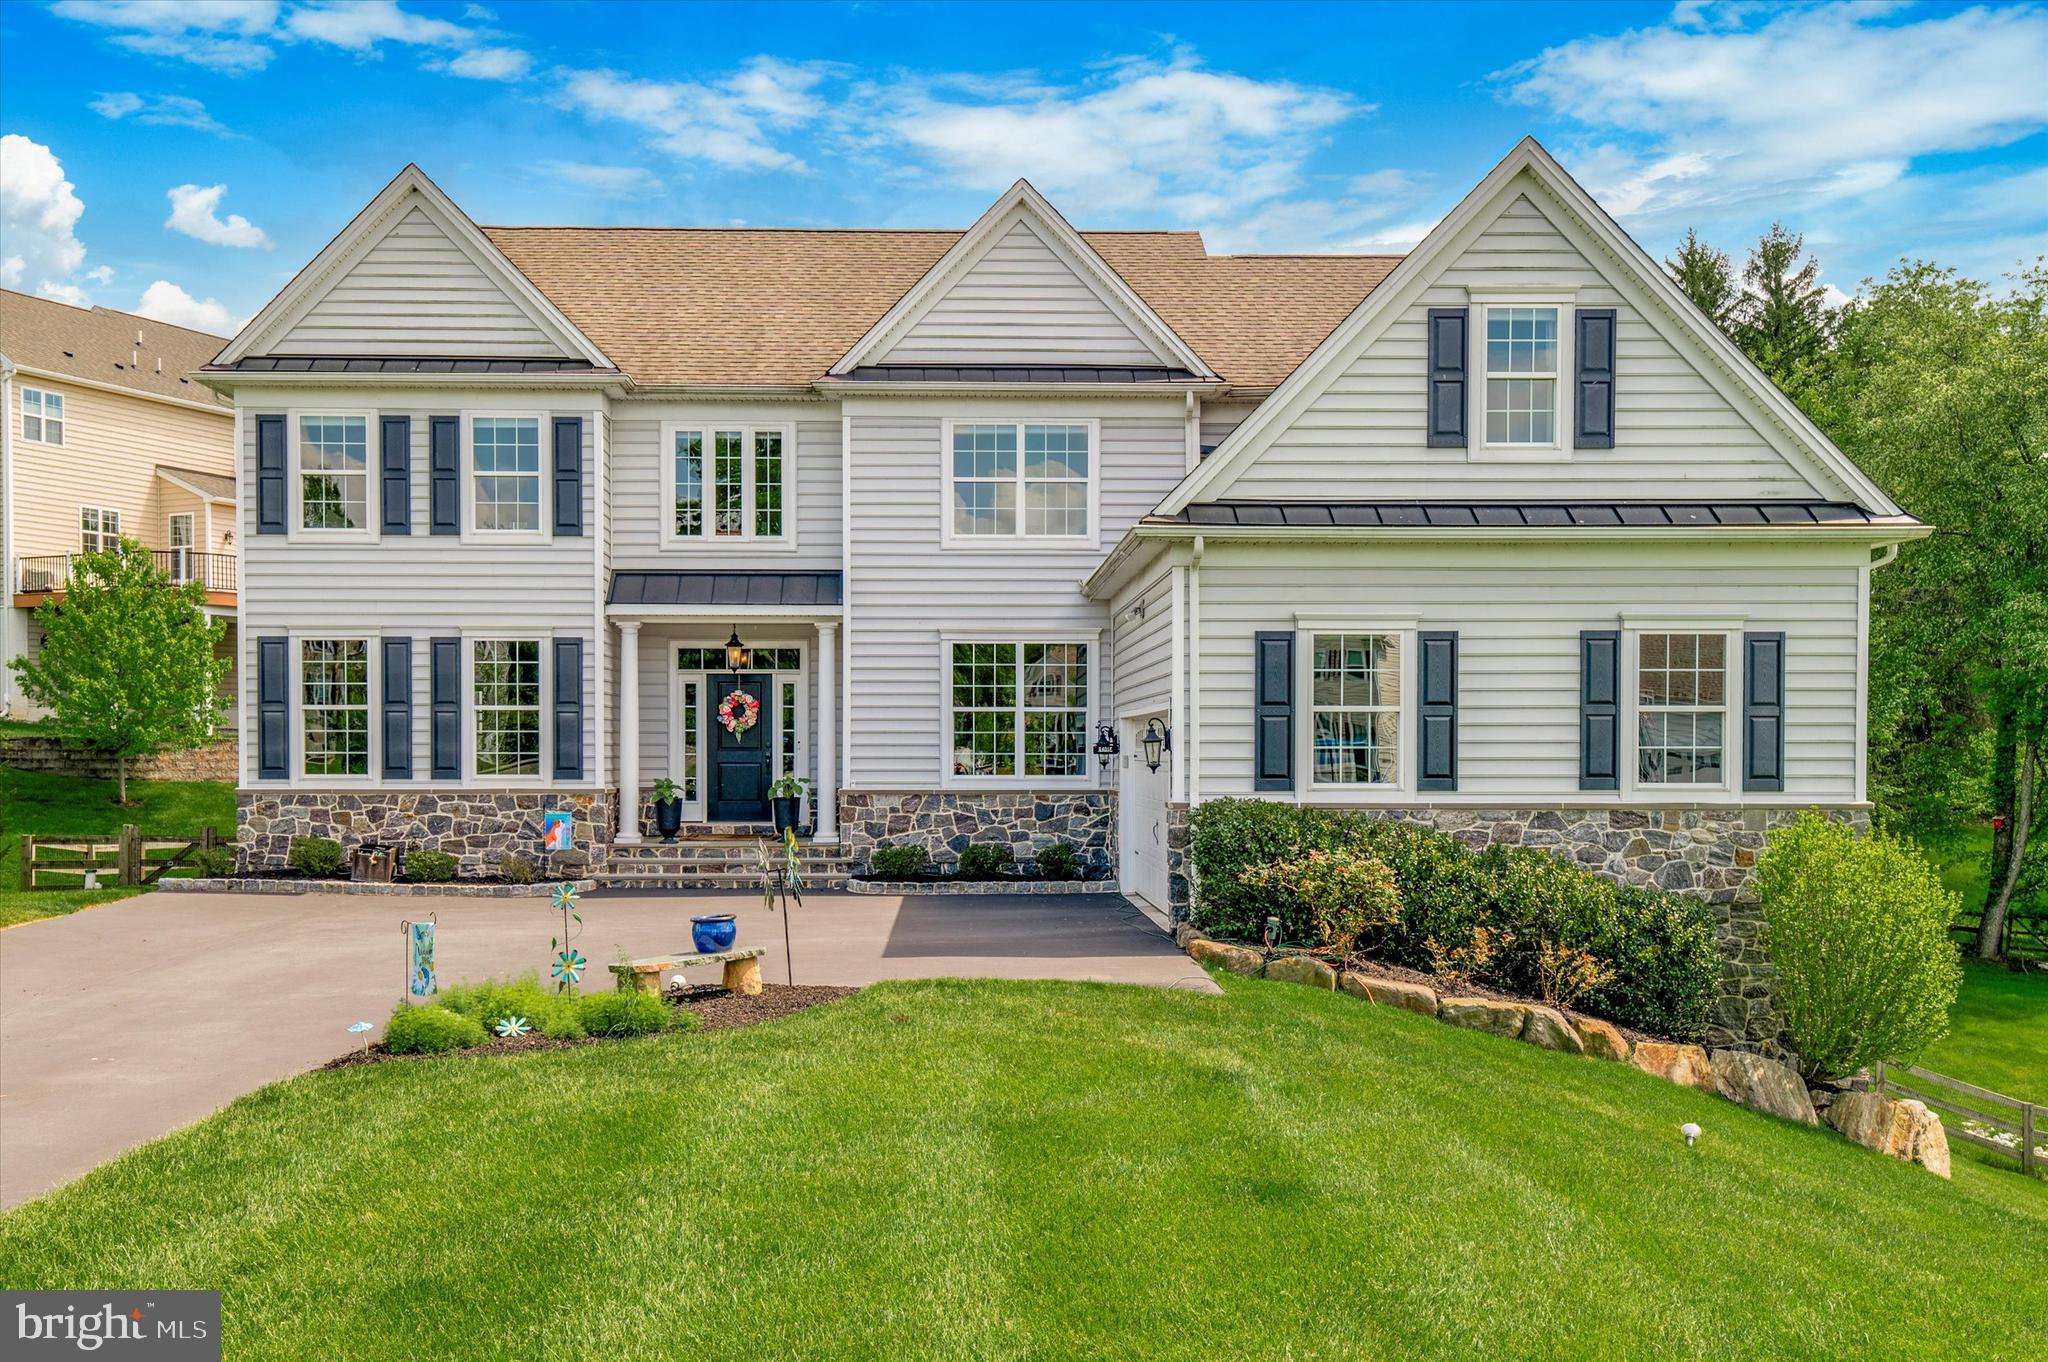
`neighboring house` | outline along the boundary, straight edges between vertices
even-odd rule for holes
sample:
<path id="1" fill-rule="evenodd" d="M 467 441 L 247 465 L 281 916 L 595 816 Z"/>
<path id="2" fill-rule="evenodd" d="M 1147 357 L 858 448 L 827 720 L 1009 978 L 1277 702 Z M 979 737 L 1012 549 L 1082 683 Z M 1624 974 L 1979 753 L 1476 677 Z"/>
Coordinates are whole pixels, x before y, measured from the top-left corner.
<path id="1" fill-rule="evenodd" d="M 85 308 L 0 289 L 0 395 L 4 395 L 5 431 L 0 437 L 0 568 L 5 574 L 6 608 L 0 611 L 0 716 L 27 717 L 33 710 L 7 660 L 40 651 L 41 637 L 33 611 L 46 600 L 62 600 L 73 556 L 129 538 L 145 546 L 174 581 L 197 581 L 206 589 L 208 611 L 231 621 L 224 647 L 232 656 L 237 599 L 233 404 L 190 377 L 225 345 L 225 339 L 102 307 Z"/>
<path id="2" fill-rule="evenodd" d="M 1072 840 L 1155 905 L 1185 902 L 1177 864 L 1189 806 L 1230 794 L 1397 812 L 1484 839 L 1552 846 L 1617 875 L 1734 898 L 1765 828 L 1803 806 L 1861 810 L 1868 575 L 1893 545 L 1924 533 L 1747 362 L 1538 145 L 1520 144 L 1406 257 L 1212 256 L 1193 232 L 1077 232 L 1021 181 L 966 232 L 476 227 L 416 168 L 404 170 L 203 373 L 239 411 L 246 577 L 242 813 L 249 854 L 274 864 L 294 833 L 453 846 L 474 865 L 535 845 L 539 810 L 580 810 L 579 843 L 620 867 L 662 863 L 647 847 L 650 782 L 675 779 L 696 825 L 758 824 L 768 777 L 791 768 L 816 782 L 816 838 L 858 861 L 878 842 L 921 841 L 945 859 L 968 839 Z M 718 713 L 733 695 L 760 722 L 734 734 Z M 753 652 L 736 671 L 724 658 L 732 634 Z"/>

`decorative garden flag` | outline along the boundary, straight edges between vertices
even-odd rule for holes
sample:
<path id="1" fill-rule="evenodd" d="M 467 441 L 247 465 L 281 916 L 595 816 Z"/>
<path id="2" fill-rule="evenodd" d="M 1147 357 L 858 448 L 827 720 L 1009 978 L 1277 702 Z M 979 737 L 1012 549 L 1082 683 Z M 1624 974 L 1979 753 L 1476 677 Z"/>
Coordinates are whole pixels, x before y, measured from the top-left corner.
<path id="1" fill-rule="evenodd" d="M 438 982 L 434 966 L 435 923 L 431 921 L 408 923 L 410 990 L 413 996 L 424 997 L 438 992 Z"/>
<path id="2" fill-rule="evenodd" d="M 543 813 L 543 851 L 550 853 L 573 851 L 573 815 L 569 812 L 548 811 Z"/>

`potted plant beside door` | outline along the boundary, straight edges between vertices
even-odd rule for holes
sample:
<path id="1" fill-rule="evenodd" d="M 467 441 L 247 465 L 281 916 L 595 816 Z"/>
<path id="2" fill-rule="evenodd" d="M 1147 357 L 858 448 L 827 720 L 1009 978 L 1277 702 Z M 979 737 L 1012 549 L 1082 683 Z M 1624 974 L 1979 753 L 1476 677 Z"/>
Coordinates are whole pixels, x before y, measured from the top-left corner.
<path id="1" fill-rule="evenodd" d="M 775 830 L 779 835 L 791 828 L 801 827 L 803 798 L 810 782 L 793 774 L 785 774 L 771 785 L 768 793 L 772 803 Z"/>
<path id="2" fill-rule="evenodd" d="M 653 781 L 652 791 L 657 829 L 665 842 L 674 842 L 680 831 L 683 805 L 678 785 L 672 780 L 664 777 Z"/>

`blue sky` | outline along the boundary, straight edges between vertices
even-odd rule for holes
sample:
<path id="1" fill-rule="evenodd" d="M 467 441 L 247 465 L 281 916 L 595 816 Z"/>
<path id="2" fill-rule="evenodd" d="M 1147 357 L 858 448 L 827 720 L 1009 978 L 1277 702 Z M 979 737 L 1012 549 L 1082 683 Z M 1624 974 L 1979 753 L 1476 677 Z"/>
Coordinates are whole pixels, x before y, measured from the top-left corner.
<path id="1" fill-rule="evenodd" d="M 1831 284 L 1845 291 L 1910 254 L 1992 278 L 2048 250 L 2048 15 L 2042 6 L 1660 4 L 1078 5 L 415 3 L 276 0 L 18 0 L 0 7 L 0 283 L 224 331 L 255 312 L 405 161 L 417 161 L 480 222 L 965 226 L 1016 176 L 1029 176 L 1079 227 L 1199 227 L 1214 251 L 1377 251 L 1408 247 L 1524 133 L 1535 133 L 1653 253 L 1665 254 L 1688 225 L 1737 254 L 1776 217 L 1805 232 Z"/>

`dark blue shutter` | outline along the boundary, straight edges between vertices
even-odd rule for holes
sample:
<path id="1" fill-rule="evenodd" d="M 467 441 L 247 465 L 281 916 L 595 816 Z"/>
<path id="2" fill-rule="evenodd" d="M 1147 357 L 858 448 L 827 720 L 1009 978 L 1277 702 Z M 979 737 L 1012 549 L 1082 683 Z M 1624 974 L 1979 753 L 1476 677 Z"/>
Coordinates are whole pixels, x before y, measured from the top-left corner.
<path id="1" fill-rule="evenodd" d="M 1744 674 L 1743 790 L 1751 791 L 1782 791 L 1784 787 L 1785 749 L 1785 633 L 1779 632 L 1743 634 Z"/>
<path id="2" fill-rule="evenodd" d="M 257 420 L 257 534 L 286 534 L 288 521 L 286 419 L 283 415 L 258 415 Z"/>
<path id="3" fill-rule="evenodd" d="M 1418 705 L 1418 790 L 1456 790 L 1457 782 L 1458 634 L 1452 631 L 1425 631 L 1418 634 L 1419 662 Z"/>
<path id="4" fill-rule="evenodd" d="M 583 535 L 584 530 L 583 503 L 582 418 L 556 418 L 553 424 L 553 534 L 559 537 Z"/>
<path id="5" fill-rule="evenodd" d="M 1294 763 L 1294 664 L 1295 634 L 1291 631 L 1262 631 L 1255 633 L 1255 790 L 1291 790 L 1295 788 Z"/>
<path id="6" fill-rule="evenodd" d="M 1620 737 L 1620 656 L 1621 634 L 1617 631 L 1585 631 L 1581 633 L 1581 690 L 1580 789 L 1616 791 L 1619 787 Z"/>
<path id="7" fill-rule="evenodd" d="M 385 416 L 380 420 L 381 440 L 380 483 L 381 533 L 388 535 L 408 535 L 410 531 L 410 419 L 404 416 Z"/>
<path id="8" fill-rule="evenodd" d="M 274 636 L 258 638 L 258 776 L 262 779 L 288 779 L 290 772 L 290 691 L 289 642 L 287 638 Z"/>
<path id="9" fill-rule="evenodd" d="M 431 748 L 432 779 L 460 779 L 462 742 L 461 721 L 461 640 L 457 638 L 432 638 L 430 660 Z"/>
<path id="10" fill-rule="evenodd" d="M 1469 312 L 1462 308 L 1432 308 L 1428 310 L 1428 448 L 1459 448 L 1467 446 L 1467 368 Z"/>
<path id="11" fill-rule="evenodd" d="M 1576 418 L 1574 444 L 1576 448 L 1612 448 L 1614 444 L 1614 388 L 1616 309 L 1579 309 L 1576 313 Z"/>
<path id="12" fill-rule="evenodd" d="M 383 775 L 385 779 L 410 779 L 412 775 L 411 745 L 413 712 L 412 643 L 408 637 L 385 637 L 382 641 L 382 727 Z"/>
<path id="13" fill-rule="evenodd" d="M 430 499 L 431 531 L 432 535 L 459 535 L 461 531 L 460 508 L 460 458 L 459 454 L 460 418 L 436 416 L 430 419 Z"/>
<path id="14" fill-rule="evenodd" d="M 558 638 L 553 641 L 554 724 L 554 774 L 557 779 L 580 780 L 584 777 L 583 750 L 583 687 L 583 640 L 579 638 Z"/>

